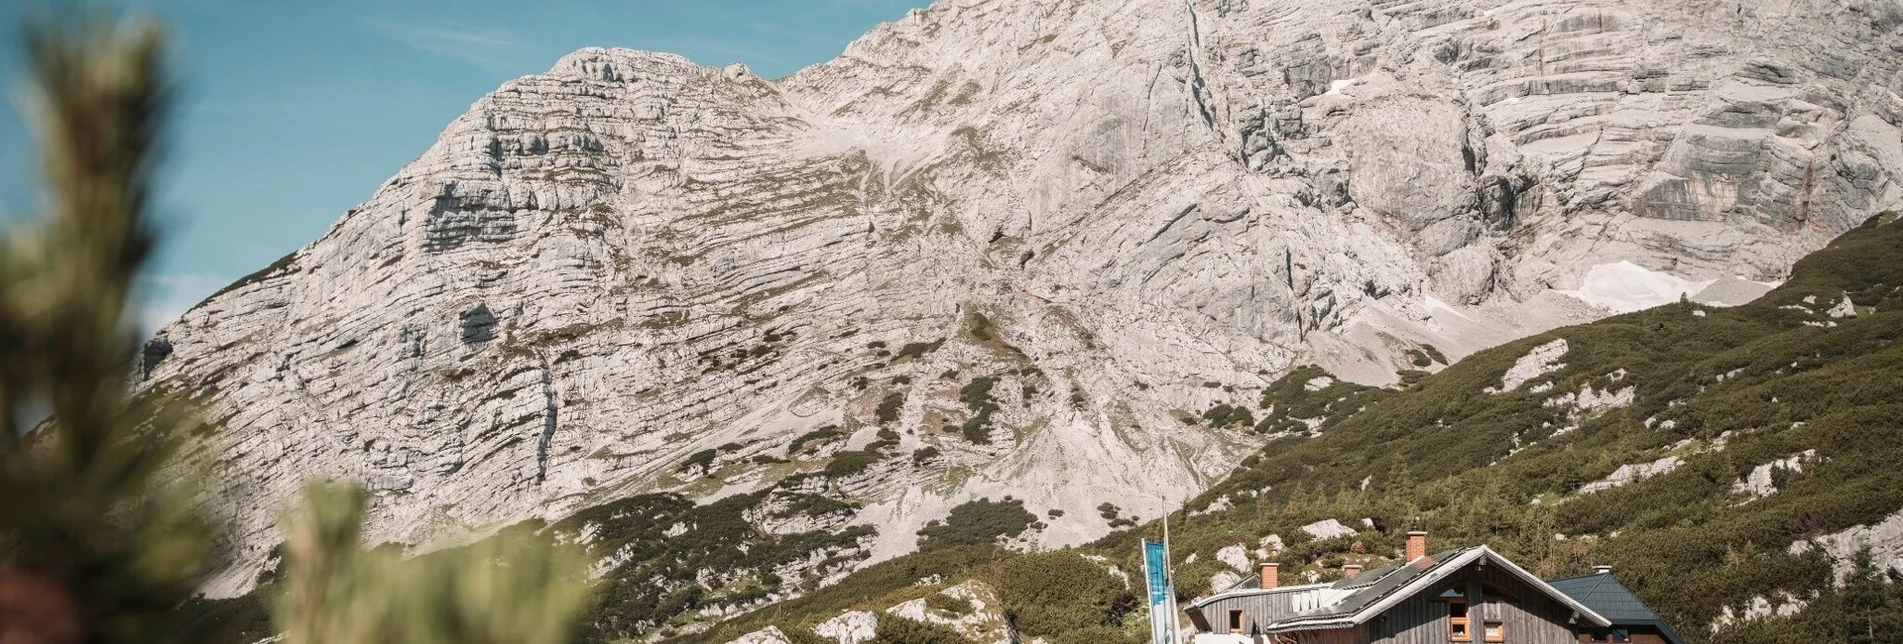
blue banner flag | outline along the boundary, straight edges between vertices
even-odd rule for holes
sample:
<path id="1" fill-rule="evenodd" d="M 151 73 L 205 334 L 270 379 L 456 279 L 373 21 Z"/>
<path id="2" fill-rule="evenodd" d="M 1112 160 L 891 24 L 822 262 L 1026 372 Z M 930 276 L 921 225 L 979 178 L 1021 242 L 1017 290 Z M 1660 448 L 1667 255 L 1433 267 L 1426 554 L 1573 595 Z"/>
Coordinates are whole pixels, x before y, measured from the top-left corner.
<path id="1" fill-rule="evenodd" d="M 1143 544 L 1144 564 L 1152 627 L 1152 644 L 1175 644 L 1174 613 L 1175 609 L 1174 592 L 1169 579 L 1167 553 L 1165 544 L 1145 540 Z"/>

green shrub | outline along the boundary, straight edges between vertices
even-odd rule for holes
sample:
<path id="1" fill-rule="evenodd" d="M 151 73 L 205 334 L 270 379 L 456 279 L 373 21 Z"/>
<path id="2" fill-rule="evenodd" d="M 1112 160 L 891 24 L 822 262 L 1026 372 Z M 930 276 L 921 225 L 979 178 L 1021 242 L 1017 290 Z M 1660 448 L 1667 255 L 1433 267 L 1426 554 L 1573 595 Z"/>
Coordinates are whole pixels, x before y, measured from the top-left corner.
<path id="1" fill-rule="evenodd" d="M 1091 626 L 1061 633 L 1051 640 L 1053 644 L 1142 644 L 1145 640 L 1133 636 L 1124 630 L 1110 626 Z"/>
<path id="2" fill-rule="evenodd" d="M 1049 638 L 1094 627 L 1113 626 L 1121 623 L 1125 615 L 1136 608 L 1138 599 L 1103 567 L 1072 551 L 1054 551 L 1026 555 L 999 562 L 986 575 L 997 591 L 1001 608 L 1023 636 Z"/>
<path id="3" fill-rule="evenodd" d="M 980 410 L 978 414 L 965 421 L 959 428 L 964 438 L 968 441 L 975 444 L 987 444 L 991 443 L 990 434 L 990 419 L 992 408 L 988 407 Z"/>
<path id="4" fill-rule="evenodd" d="M 991 391 L 996 383 L 996 379 L 989 377 L 979 377 L 971 380 L 960 390 L 960 401 L 966 405 L 970 410 L 974 411 L 991 402 Z"/>
<path id="5" fill-rule="evenodd" d="M 810 629 L 801 626 L 781 625 L 777 627 L 785 636 L 790 644 L 837 644 L 836 640 L 818 635 Z"/>
<path id="6" fill-rule="evenodd" d="M 912 460 L 914 464 L 924 464 L 938 457 L 941 452 L 935 447 L 928 446 L 915 450 L 912 455 Z"/>
<path id="7" fill-rule="evenodd" d="M 887 394 L 880 402 L 876 408 L 875 415 L 877 422 L 881 424 L 890 423 L 897 420 L 905 401 L 905 394 L 896 391 Z"/>
<path id="8" fill-rule="evenodd" d="M 1232 406 L 1225 403 L 1219 403 L 1203 413 L 1202 417 L 1210 426 L 1217 427 L 1237 426 L 1248 427 L 1255 425 L 1256 421 L 1252 413 L 1246 407 Z"/>
<path id="9" fill-rule="evenodd" d="M 838 512 L 858 509 L 858 505 L 817 494 L 796 494 L 791 497 L 783 509 L 773 514 L 781 518 L 801 515 L 813 517 L 817 517 Z"/>
<path id="10" fill-rule="evenodd" d="M 837 425 L 826 425 L 798 437 L 789 443 L 788 454 L 796 454 L 801 452 L 803 447 L 814 444 L 828 441 L 845 436 Z"/>
<path id="11" fill-rule="evenodd" d="M 946 339 L 941 339 L 928 343 L 923 343 L 915 342 L 904 345 L 896 355 L 895 360 L 909 358 L 919 358 L 936 350 L 942 346 Z"/>
<path id="12" fill-rule="evenodd" d="M 916 621 L 887 614 L 878 615 L 873 642 L 877 644 L 972 644 L 971 640 L 947 626 Z"/>
<path id="13" fill-rule="evenodd" d="M 920 550 L 962 546 L 990 547 L 997 543 L 998 538 L 1019 535 L 1036 521 L 1036 516 L 1023 508 L 1022 500 L 1007 500 L 995 502 L 983 498 L 953 507 L 944 522 L 935 522 L 918 531 Z"/>
<path id="14" fill-rule="evenodd" d="M 976 339 L 983 342 L 989 342 L 995 339 L 992 333 L 991 321 L 983 313 L 972 312 L 968 319 L 968 331 Z"/>
<path id="15" fill-rule="evenodd" d="M 929 610 L 936 611 L 956 616 L 964 616 L 972 613 L 975 609 L 971 601 L 965 597 L 946 594 L 941 592 L 929 595 L 924 598 L 925 607 Z"/>
<path id="16" fill-rule="evenodd" d="M 704 475 L 709 476 L 713 475 L 712 465 L 718 455 L 717 449 L 707 449 L 695 453 L 686 458 L 677 470 L 684 473 L 699 471 Z"/>
<path id="17" fill-rule="evenodd" d="M 882 458 L 881 454 L 875 451 L 846 451 L 836 454 L 823 470 L 824 475 L 830 478 L 843 478 L 863 473 Z"/>
<path id="18" fill-rule="evenodd" d="M 975 444 L 988 444 L 990 440 L 991 417 L 999 408 L 991 398 L 991 392 L 996 383 L 996 379 L 989 377 L 979 377 L 971 380 L 960 390 L 960 399 L 974 414 L 960 427 L 965 439 Z"/>

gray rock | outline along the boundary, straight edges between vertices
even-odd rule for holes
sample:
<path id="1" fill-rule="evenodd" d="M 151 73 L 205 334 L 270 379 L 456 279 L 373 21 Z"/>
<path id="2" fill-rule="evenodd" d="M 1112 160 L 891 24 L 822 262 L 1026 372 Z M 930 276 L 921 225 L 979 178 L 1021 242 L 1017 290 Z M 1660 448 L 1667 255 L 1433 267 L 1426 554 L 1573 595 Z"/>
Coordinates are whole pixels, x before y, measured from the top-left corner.
<path id="1" fill-rule="evenodd" d="M 945 0 L 867 33 L 837 59 L 774 81 L 665 54 L 589 48 L 479 99 L 417 158 L 305 248 L 209 299 L 163 330 L 172 352 L 141 367 L 153 390 L 207 392 L 206 414 L 222 426 L 203 447 L 223 460 L 207 507 L 234 520 L 234 566 L 206 588 L 215 597 L 244 591 L 277 541 L 275 511 L 312 476 L 376 482 L 366 537 L 431 550 L 528 517 L 559 518 L 604 495 L 672 491 L 704 498 L 768 486 L 773 468 L 752 461 L 825 424 L 863 430 L 884 394 L 905 393 L 892 457 L 823 491 L 862 505 L 849 521 L 879 528 L 871 562 L 911 550 L 917 529 L 965 500 L 1014 494 L 1034 507 L 1067 510 L 1034 538 L 1043 547 L 1086 542 L 1108 529 L 1093 508 L 1109 500 L 1132 516 L 1159 517 L 1229 470 L 1260 437 L 1181 426 L 1167 411 L 1247 401 L 1293 363 L 1320 362 L 1345 379 L 1388 383 L 1405 359 L 1394 347 L 1431 343 L 1453 357 L 1595 314 L 1554 305 L 1591 267 L 1625 260 L 1688 279 L 1779 280 L 1793 261 L 1876 211 L 1903 205 L 1898 32 L 1871 29 L 1898 4 L 1801 0 L 1718 15 L 1703 3 L 1651 0 L 1590 7 L 1560 0 L 1431 0 L 1415 2 Z M 971 417 L 946 373 L 999 376 L 988 444 L 939 430 Z M 687 456 L 732 443 L 709 487 L 676 477 Z M 900 357 L 897 348 L 942 339 L 939 349 Z M 991 322 L 985 339 L 969 332 L 978 313 Z M 927 446 L 940 454 L 916 463 L 902 455 Z M 823 468 L 816 454 L 787 469 Z"/>

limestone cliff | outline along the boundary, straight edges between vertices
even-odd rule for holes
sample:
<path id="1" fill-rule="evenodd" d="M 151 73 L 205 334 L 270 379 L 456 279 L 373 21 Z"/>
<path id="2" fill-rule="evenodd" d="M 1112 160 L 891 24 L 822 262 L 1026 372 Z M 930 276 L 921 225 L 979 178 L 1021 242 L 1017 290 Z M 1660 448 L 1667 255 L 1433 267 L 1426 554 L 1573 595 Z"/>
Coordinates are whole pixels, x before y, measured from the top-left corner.
<path id="1" fill-rule="evenodd" d="M 1093 509 L 1107 500 L 1146 520 L 1190 497 L 1256 443 L 1250 431 L 1185 422 L 1218 403 L 1246 404 L 1291 364 L 1320 361 L 1342 376 L 1383 383 L 1432 352 L 1451 357 L 1605 311 L 1560 292 L 1590 290 L 1589 271 L 1620 262 L 1685 282 L 1780 280 L 1792 261 L 1876 211 L 1903 203 L 1902 4 L 1894 0 L 1516 0 L 945 0 L 870 32 L 835 60 L 774 81 L 665 54 L 586 48 L 480 99 L 430 148 L 310 245 L 220 292 L 159 332 L 142 365 L 146 386 L 198 397 L 220 428 L 199 446 L 218 486 L 212 496 L 236 521 L 240 562 L 211 591 L 241 593 L 276 540 L 274 507 L 311 475 L 356 478 L 376 489 L 371 536 L 431 548 L 525 517 L 551 518 L 641 492 L 672 491 L 704 499 L 762 488 L 896 431 L 874 464 L 813 491 L 861 505 L 850 521 L 878 528 L 873 559 L 907 551 L 917 528 L 965 499 L 1013 494 L 1031 507 L 1069 510 L 1036 537 L 1046 546 L 1080 542 L 1108 529 Z"/>

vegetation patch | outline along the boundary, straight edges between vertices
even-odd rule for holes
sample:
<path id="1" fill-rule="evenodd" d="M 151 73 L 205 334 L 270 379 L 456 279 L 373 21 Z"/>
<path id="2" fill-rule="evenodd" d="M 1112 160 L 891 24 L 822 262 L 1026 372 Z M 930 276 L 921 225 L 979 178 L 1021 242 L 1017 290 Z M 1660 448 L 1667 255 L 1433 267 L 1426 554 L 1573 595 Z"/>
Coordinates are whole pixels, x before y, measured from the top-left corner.
<path id="1" fill-rule="evenodd" d="M 943 338 L 929 343 L 919 342 L 909 343 L 902 346 L 896 355 L 896 359 L 915 358 L 920 358 L 940 348 L 946 340 Z"/>
<path id="2" fill-rule="evenodd" d="M 712 476 L 712 466 L 718 455 L 717 449 L 706 449 L 695 453 L 686 458 L 678 469 L 679 472 L 692 474 L 697 471 L 706 476 Z"/>
<path id="3" fill-rule="evenodd" d="M 1202 419 L 1212 427 L 1228 427 L 1232 426 L 1251 427 L 1257 422 L 1248 408 L 1239 406 L 1233 406 L 1222 402 L 1212 407 L 1202 414 Z"/>
<path id="4" fill-rule="evenodd" d="M 879 614 L 877 620 L 873 641 L 882 644 L 972 644 L 970 640 L 948 626 L 917 621 L 888 614 Z"/>
<path id="5" fill-rule="evenodd" d="M 826 425 L 795 438 L 788 445 L 788 454 L 797 454 L 802 452 L 804 448 L 844 437 L 845 433 L 836 425 Z"/>
<path id="6" fill-rule="evenodd" d="M 894 391 L 886 395 L 880 402 L 875 411 L 875 417 L 878 423 L 887 424 L 896 421 L 905 402 L 905 395 L 901 392 Z"/>
<path id="7" fill-rule="evenodd" d="M 991 397 L 991 392 L 996 383 L 996 379 L 989 377 L 979 377 L 971 380 L 960 390 L 960 399 L 973 414 L 960 428 L 965 438 L 975 444 L 990 444 L 991 415 L 1000 409 Z"/>
<path id="8" fill-rule="evenodd" d="M 943 522 L 934 520 L 918 532 L 920 551 L 961 546 L 994 546 L 999 538 L 1018 535 L 1026 530 L 1036 521 L 1036 516 L 1024 509 L 1022 500 L 991 501 L 986 497 L 954 507 Z"/>
<path id="9" fill-rule="evenodd" d="M 924 598 L 925 607 L 929 610 L 954 616 L 962 616 L 971 614 L 975 609 L 971 601 L 965 597 L 941 593 L 935 593 Z"/>
<path id="10" fill-rule="evenodd" d="M 1021 635 L 1028 638 L 1052 638 L 1089 629 L 1112 630 L 1138 607 L 1138 598 L 1103 566 L 1073 551 L 1054 551 L 1020 556 L 993 566 L 985 575 L 997 592 L 1002 610 Z M 1106 642 L 1128 641 L 1120 632 Z"/>
<path id="11" fill-rule="evenodd" d="M 883 458 L 879 452 L 870 450 L 863 451 L 846 451 L 838 453 L 826 466 L 823 471 L 824 475 L 830 478 L 844 478 L 863 473 Z"/>

